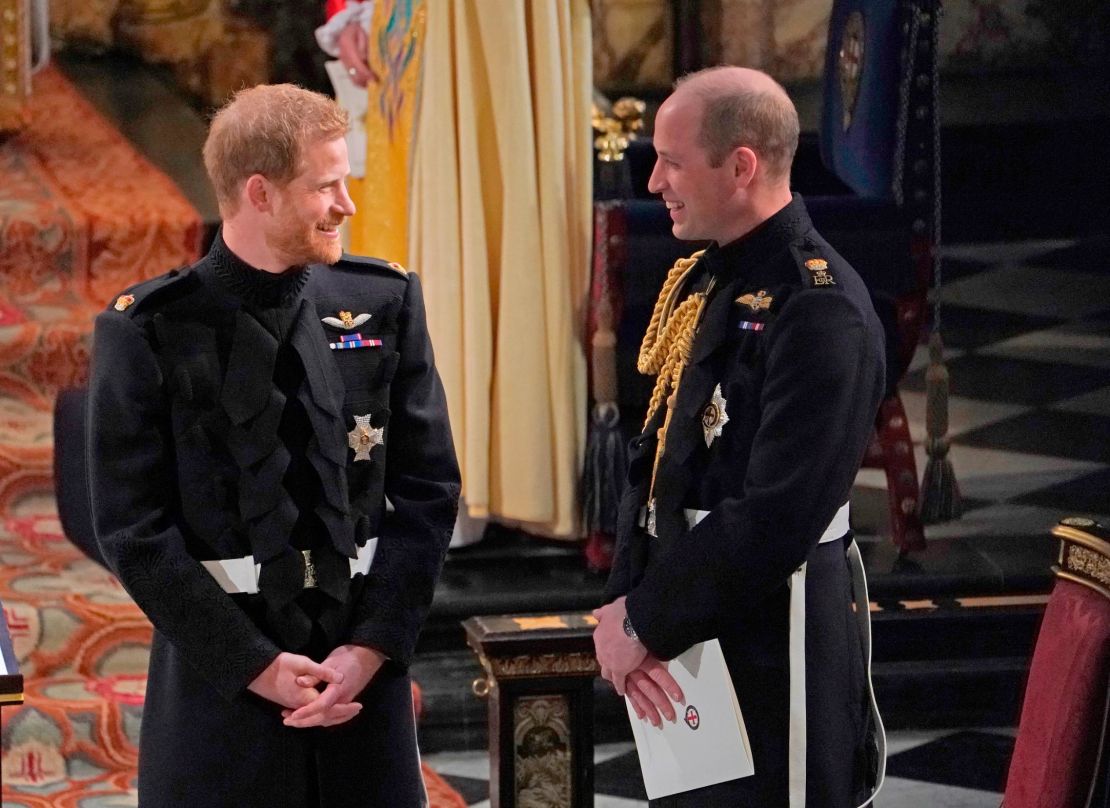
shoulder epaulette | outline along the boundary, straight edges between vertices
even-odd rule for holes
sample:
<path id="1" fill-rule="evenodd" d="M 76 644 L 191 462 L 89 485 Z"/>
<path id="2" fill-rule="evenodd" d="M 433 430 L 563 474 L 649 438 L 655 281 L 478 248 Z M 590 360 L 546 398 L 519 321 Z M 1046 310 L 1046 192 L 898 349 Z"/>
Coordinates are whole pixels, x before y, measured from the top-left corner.
<path id="1" fill-rule="evenodd" d="M 821 255 L 818 246 L 808 241 L 801 245 L 792 245 L 791 249 L 797 262 L 804 284 L 810 288 L 829 286 L 836 286 L 836 280 L 830 272 L 828 261 Z"/>
<path id="2" fill-rule="evenodd" d="M 112 302 L 110 308 L 118 312 L 124 312 L 132 315 L 152 300 L 161 296 L 163 292 L 184 282 L 191 274 L 186 267 L 179 267 L 153 279 L 142 281 L 129 287 Z"/>
<path id="3" fill-rule="evenodd" d="M 407 278 L 408 271 L 399 263 L 377 258 L 344 253 L 340 260 L 331 266 L 338 269 L 361 270 L 372 268 L 392 272 Z"/>

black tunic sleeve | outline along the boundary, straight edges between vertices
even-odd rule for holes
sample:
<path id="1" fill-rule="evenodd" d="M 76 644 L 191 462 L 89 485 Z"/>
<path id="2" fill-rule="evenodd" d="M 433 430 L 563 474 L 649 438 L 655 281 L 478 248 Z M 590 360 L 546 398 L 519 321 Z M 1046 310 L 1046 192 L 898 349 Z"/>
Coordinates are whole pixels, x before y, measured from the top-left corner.
<path id="1" fill-rule="evenodd" d="M 236 697 L 280 652 L 188 551 L 179 525 L 173 448 L 161 370 L 144 329 L 128 314 L 107 311 L 97 317 L 88 403 L 87 473 L 96 536 L 108 564 L 154 625 L 227 700 Z"/>
<path id="2" fill-rule="evenodd" d="M 761 413 L 741 496 L 724 500 L 660 559 L 653 559 L 640 583 L 628 595 L 627 608 L 644 644 L 660 658 L 672 658 L 693 644 L 723 634 L 737 614 L 743 614 L 784 583 L 816 545 L 824 529 L 847 497 L 870 436 L 884 381 L 881 335 L 872 321 L 849 296 L 815 288 L 793 295 L 767 333 L 766 373 L 759 402 Z"/>
<path id="3" fill-rule="evenodd" d="M 431 605 L 435 586 L 451 536 L 460 492 L 460 481 L 443 388 L 435 366 L 431 343 L 427 332 L 423 300 L 418 278 L 410 273 L 399 325 L 399 365 L 390 391 L 391 414 L 386 443 L 385 494 L 395 509 L 383 518 L 376 555 L 354 616 L 350 642 L 379 649 L 404 669 L 410 664 L 419 632 Z"/>

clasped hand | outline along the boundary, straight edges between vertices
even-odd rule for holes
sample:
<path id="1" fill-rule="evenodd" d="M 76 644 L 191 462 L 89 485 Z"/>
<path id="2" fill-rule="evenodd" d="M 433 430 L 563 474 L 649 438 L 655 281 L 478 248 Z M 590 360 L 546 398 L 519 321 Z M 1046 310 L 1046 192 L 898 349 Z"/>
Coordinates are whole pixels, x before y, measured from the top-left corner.
<path id="1" fill-rule="evenodd" d="M 684 693 L 668 671 L 665 664 L 649 653 L 647 648 L 637 639 L 626 634 L 623 625 L 626 615 L 625 598 L 622 597 L 592 612 L 598 623 L 593 635 L 596 654 L 601 670 L 601 676 L 612 684 L 619 695 L 628 697 L 638 718 L 649 721 L 656 726 L 660 726 L 663 718 L 672 722 L 676 720 L 675 704 L 684 704 Z"/>
<path id="2" fill-rule="evenodd" d="M 280 653 L 271 663 L 248 687 L 252 692 L 282 707 L 283 724 L 292 727 L 332 726 L 352 720 L 363 708 L 355 699 L 366 687 L 383 664 L 385 657 L 375 650 L 355 645 L 343 645 L 335 649 L 321 664 L 305 656 L 286 652 Z M 326 685 L 322 691 L 317 689 L 320 684 Z"/>

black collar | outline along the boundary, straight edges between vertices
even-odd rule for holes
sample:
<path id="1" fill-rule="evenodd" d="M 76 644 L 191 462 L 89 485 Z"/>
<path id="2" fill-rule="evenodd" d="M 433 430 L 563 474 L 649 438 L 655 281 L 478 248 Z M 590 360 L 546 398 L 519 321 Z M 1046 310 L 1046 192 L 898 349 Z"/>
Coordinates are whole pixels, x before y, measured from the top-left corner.
<path id="1" fill-rule="evenodd" d="M 743 272 L 744 268 L 759 264 L 783 249 L 792 241 L 813 227 L 801 195 L 794 194 L 790 203 L 743 236 L 724 245 L 712 244 L 706 251 L 702 260 L 708 272 L 718 278 L 718 286 Z"/>
<path id="2" fill-rule="evenodd" d="M 266 308 L 285 307 L 295 302 L 308 279 L 311 268 L 298 266 L 279 274 L 268 272 L 257 268 L 244 261 L 231 251 L 223 239 L 221 230 L 216 236 L 208 255 L 217 277 L 229 290 L 249 306 Z"/>

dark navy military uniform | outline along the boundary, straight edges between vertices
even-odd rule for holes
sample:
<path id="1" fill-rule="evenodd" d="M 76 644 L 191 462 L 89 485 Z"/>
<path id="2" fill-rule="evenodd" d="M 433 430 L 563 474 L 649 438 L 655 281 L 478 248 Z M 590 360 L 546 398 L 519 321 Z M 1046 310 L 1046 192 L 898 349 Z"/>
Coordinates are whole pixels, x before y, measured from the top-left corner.
<path id="1" fill-rule="evenodd" d="M 671 659 L 695 643 L 719 637 L 730 670 L 751 743 L 755 776 L 652 803 L 688 806 L 795 806 L 804 792 L 806 806 L 848 808 L 866 800 L 876 777 L 878 750 L 861 642 L 852 610 L 850 573 L 845 553 L 851 534 L 818 544 L 848 496 L 870 436 L 884 387 L 883 332 L 863 283 L 847 263 L 815 232 L 799 196 L 754 231 L 729 245 L 709 247 L 695 267 L 686 291 L 710 290 L 681 383 L 654 487 L 655 537 L 645 529 L 644 509 L 648 501 L 658 428 L 664 423 L 665 405 L 632 446 L 627 490 L 622 503 L 617 554 L 607 591 L 609 601 L 626 593 L 630 621 L 648 650 L 661 659 Z M 789 682 L 791 632 L 789 617 L 792 575 L 804 567 L 805 705 L 791 704 Z M 727 417 L 719 436 L 708 440 L 706 423 L 717 384 Z M 807 731 L 801 767 L 788 763 L 798 709 Z M 803 782 L 789 798 L 790 779 Z"/>
<path id="2" fill-rule="evenodd" d="M 407 668 L 430 604 L 455 517 L 460 484 L 444 396 L 429 343 L 419 280 L 381 261 L 346 257 L 334 266 L 311 266 L 272 276 L 240 261 L 218 237 L 209 255 L 193 266 L 136 286 L 97 318 L 89 399 L 89 481 L 95 529 L 104 557 L 155 627 L 140 747 L 139 795 L 142 806 L 233 806 L 237 808 L 417 806 L 423 798 Z M 358 699 L 365 707 L 353 720 L 334 728 L 284 728 L 279 707 L 252 694 L 245 688 L 283 650 L 321 659 L 346 642 L 378 649 L 389 659 Z M 228 558 L 257 563 L 257 591 L 229 589 L 211 571 Z"/>

